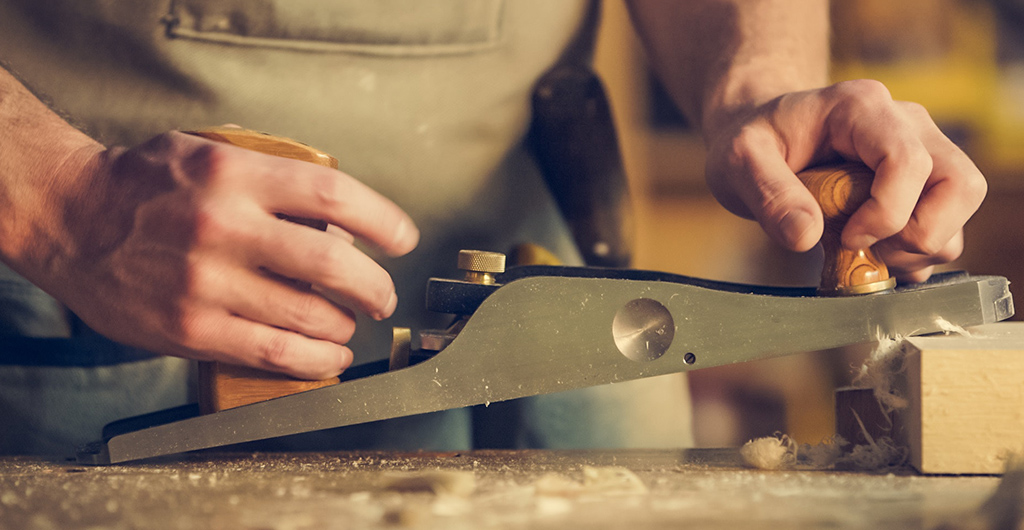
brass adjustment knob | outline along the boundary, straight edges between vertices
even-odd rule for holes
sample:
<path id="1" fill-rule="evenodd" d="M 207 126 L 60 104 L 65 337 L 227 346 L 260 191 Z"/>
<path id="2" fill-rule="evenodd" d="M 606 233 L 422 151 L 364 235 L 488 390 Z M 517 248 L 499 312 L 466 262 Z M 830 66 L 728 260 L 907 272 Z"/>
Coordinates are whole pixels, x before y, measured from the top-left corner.
<path id="1" fill-rule="evenodd" d="M 505 271 L 506 255 L 501 253 L 473 250 L 460 250 L 458 257 L 458 268 L 465 272 L 465 281 L 475 283 L 490 285 L 495 283 L 494 274 L 499 274 Z"/>

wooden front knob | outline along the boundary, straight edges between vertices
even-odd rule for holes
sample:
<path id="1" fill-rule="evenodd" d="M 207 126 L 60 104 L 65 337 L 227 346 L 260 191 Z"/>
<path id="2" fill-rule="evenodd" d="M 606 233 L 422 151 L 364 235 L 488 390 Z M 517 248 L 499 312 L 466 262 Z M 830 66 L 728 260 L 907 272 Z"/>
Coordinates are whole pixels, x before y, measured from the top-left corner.
<path id="1" fill-rule="evenodd" d="M 198 395 L 201 413 L 206 414 L 339 383 L 339 377 L 318 381 L 303 381 L 284 375 L 247 367 L 214 362 L 200 362 L 198 373 Z M 335 158 L 314 148 L 289 139 L 240 128 L 217 127 L 195 131 L 186 131 L 190 134 L 260 152 L 313 163 L 337 169 L 338 163 Z M 283 219 L 321 230 L 326 230 L 327 221 L 278 215 Z M 311 288 L 308 283 L 275 276 L 279 280 L 297 289 L 307 290 Z"/>
<path id="2" fill-rule="evenodd" d="M 895 279 L 890 277 L 887 267 L 869 248 L 854 251 L 844 248 L 841 241 L 841 235 L 851 215 L 869 198 L 874 173 L 870 168 L 858 163 L 846 163 L 841 165 L 825 166 L 808 169 L 798 175 L 817 200 L 824 216 L 824 230 L 821 241 L 824 252 L 824 262 L 818 294 L 829 296 L 841 296 L 872 293 L 892 289 L 895 285 Z"/>

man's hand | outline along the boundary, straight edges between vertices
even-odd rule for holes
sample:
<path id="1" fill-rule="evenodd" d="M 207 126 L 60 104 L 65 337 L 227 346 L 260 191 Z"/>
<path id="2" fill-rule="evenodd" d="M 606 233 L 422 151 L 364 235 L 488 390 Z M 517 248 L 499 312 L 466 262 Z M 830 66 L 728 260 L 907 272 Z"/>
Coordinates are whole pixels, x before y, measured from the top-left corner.
<path id="1" fill-rule="evenodd" d="M 701 124 L 709 151 L 707 179 L 716 197 L 733 212 L 757 219 L 771 237 L 793 250 L 807 250 L 816 243 L 822 232 L 821 212 L 794 174 L 811 165 L 845 159 L 863 162 L 877 172 L 869 200 L 854 214 L 843 233 L 843 245 L 855 251 L 871 245 L 899 279 L 916 282 L 928 278 L 932 265 L 952 260 L 962 251 L 962 226 L 978 207 L 986 191 L 986 182 L 970 160 L 940 132 L 923 108 L 915 104 L 893 101 L 885 87 L 874 81 L 852 81 L 827 87 L 828 58 L 828 3 L 820 0 L 689 0 L 685 2 L 630 0 L 631 13 L 654 65 L 672 97 L 694 123 Z"/>
<path id="2" fill-rule="evenodd" d="M 870 198 L 851 218 L 842 234 L 843 245 L 852 250 L 873 247 L 894 274 L 903 281 L 924 281 L 930 274 L 933 265 L 955 260 L 963 249 L 962 227 L 980 205 L 986 193 L 986 181 L 968 157 L 943 134 L 920 105 L 893 100 L 883 85 L 873 81 L 850 81 L 822 89 L 787 94 L 716 122 L 723 128 L 706 132 L 709 150 L 707 181 L 716 198 L 733 213 L 757 220 L 769 235 L 792 250 L 805 251 L 816 245 L 823 228 L 821 210 L 795 174 L 810 166 L 839 159 L 860 160 L 876 171 Z"/>
<path id="3" fill-rule="evenodd" d="M 66 160 L 44 196 L 31 248 L 14 263 L 15 268 L 66 304 L 94 329 L 116 340 L 166 354 L 246 365 L 315 380 L 334 376 L 350 364 L 353 354 L 344 346 L 356 327 L 352 308 L 378 319 L 389 317 L 398 302 L 389 273 L 353 245 L 353 235 L 396 257 L 415 248 L 419 233 L 404 211 L 357 181 L 336 170 L 255 152 L 172 131 L 133 149 L 82 148 Z M 326 232 L 278 219 L 275 214 L 326 220 L 336 228 Z M 303 291 L 276 279 L 274 274 L 303 281 L 345 302 L 343 307 L 314 292 Z"/>

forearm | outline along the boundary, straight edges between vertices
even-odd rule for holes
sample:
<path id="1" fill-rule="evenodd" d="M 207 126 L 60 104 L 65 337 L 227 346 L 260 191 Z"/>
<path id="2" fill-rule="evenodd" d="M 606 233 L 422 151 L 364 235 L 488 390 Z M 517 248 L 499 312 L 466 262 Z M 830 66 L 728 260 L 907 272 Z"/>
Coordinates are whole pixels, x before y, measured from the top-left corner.
<path id="1" fill-rule="evenodd" d="M 824 0 L 629 0 L 631 15 L 655 68 L 673 99 L 694 123 L 700 123 L 706 136 L 711 135 L 738 113 L 751 109 L 784 93 L 824 86 L 828 80 L 828 3 Z"/>
<path id="2" fill-rule="evenodd" d="M 0 67 L 0 259 L 23 274 L 46 274 L 38 268 L 49 268 L 54 245 L 62 245 L 59 228 L 61 212 L 57 210 L 56 197 L 75 193 L 75 177 L 84 162 L 103 147 L 67 123 L 32 94 L 8 72 Z"/>

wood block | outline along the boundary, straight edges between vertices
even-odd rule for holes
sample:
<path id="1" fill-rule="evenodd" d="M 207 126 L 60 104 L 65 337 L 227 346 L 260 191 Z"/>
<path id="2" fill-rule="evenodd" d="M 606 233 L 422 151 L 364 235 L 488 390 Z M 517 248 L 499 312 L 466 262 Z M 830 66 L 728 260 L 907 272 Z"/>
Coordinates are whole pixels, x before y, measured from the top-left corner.
<path id="1" fill-rule="evenodd" d="M 914 337 L 906 340 L 906 395 L 909 405 L 904 415 L 904 426 L 910 451 L 910 463 L 923 474 L 1002 474 L 1007 454 L 1024 450 L 1024 322 L 1007 322 L 971 328 L 971 337 L 955 336 Z"/>
<path id="2" fill-rule="evenodd" d="M 339 377 L 318 381 L 298 380 L 282 374 L 267 372 L 253 368 L 212 362 L 199 362 L 199 403 L 201 413 L 206 414 L 306 391 L 338 383 Z"/>
<path id="3" fill-rule="evenodd" d="M 904 342 L 905 361 L 903 370 L 896 376 L 895 387 L 909 402 L 908 407 L 887 413 L 882 411 L 870 388 L 844 388 L 836 391 L 836 432 L 855 445 L 867 444 L 864 431 L 875 439 L 887 435 L 897 444 L 909 448 L 909 463 L 923 474 L 1002 474 L 1009 453 L 1024 453 L 1024 322 L 1005 322 L 970 328 L 971 336 L 939 335 L 909 338 Z"/>

